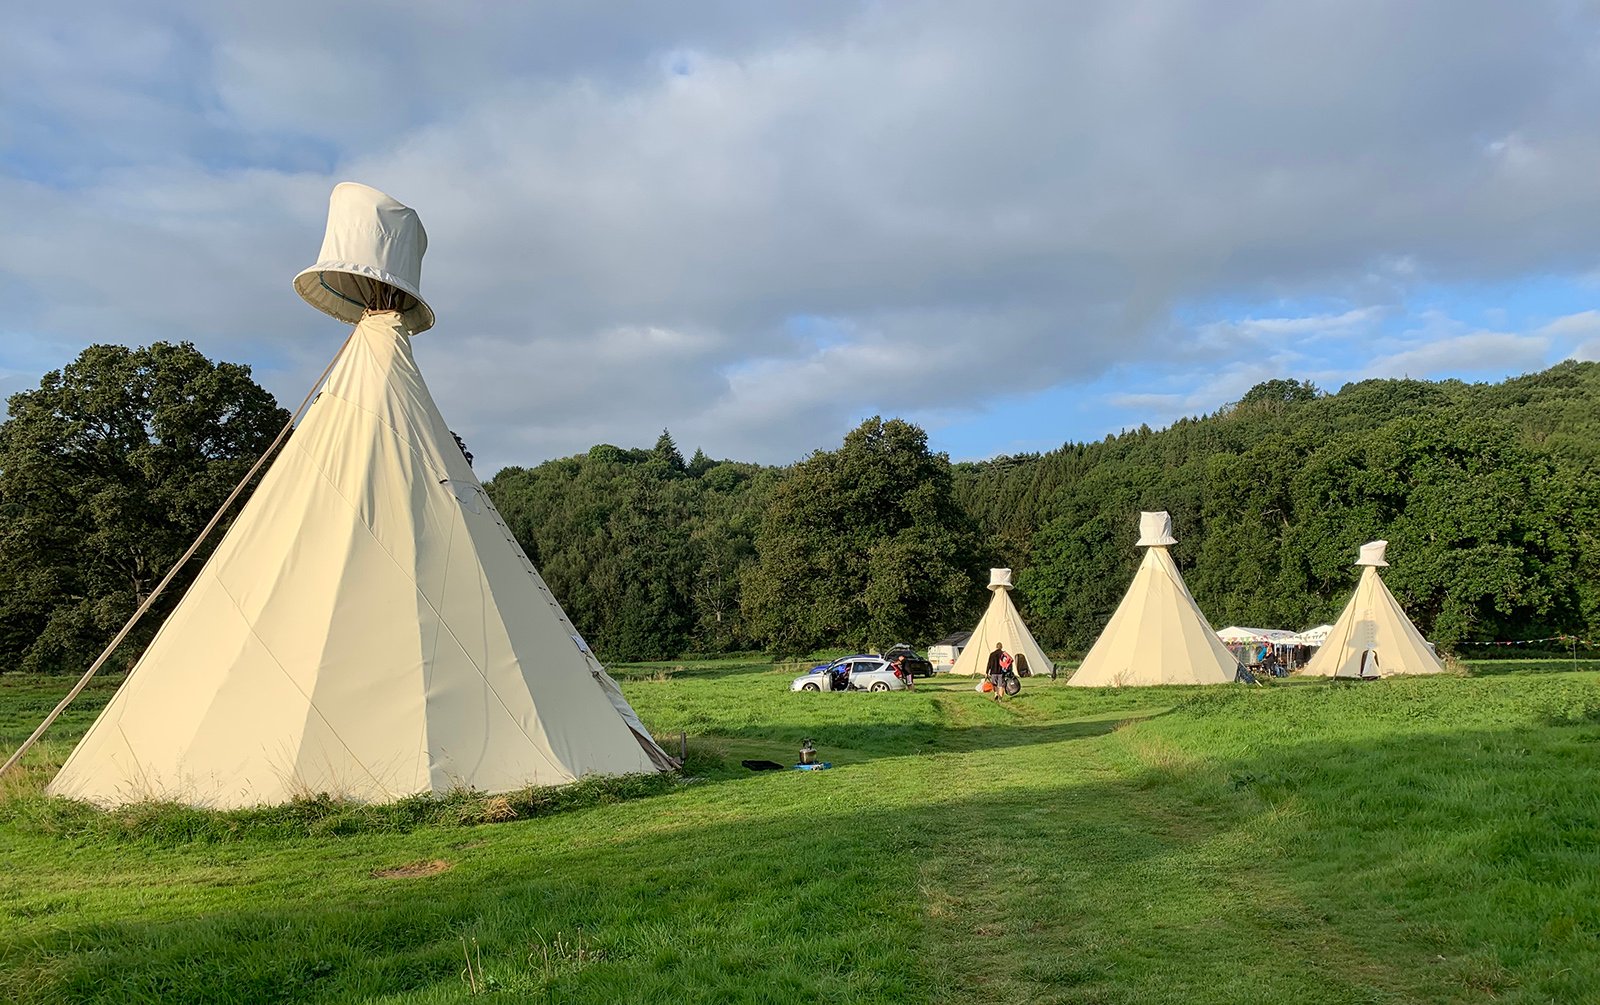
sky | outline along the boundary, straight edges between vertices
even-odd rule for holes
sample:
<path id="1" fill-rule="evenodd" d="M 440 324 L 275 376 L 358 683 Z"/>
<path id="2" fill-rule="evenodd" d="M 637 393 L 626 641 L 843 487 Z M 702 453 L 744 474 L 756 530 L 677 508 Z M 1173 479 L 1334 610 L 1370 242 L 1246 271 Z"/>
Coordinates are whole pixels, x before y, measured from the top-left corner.
<path id="1" fill-rule="evenodd" d="M 440 320 L 415 348 L 442 412 L 477 455 L 479 473 L 581 452 L 598 442 L 647 447 L 667 427 L 684 452 L 784 464 L 837 445 L 845 431 L 874 413 L 913 419 L 955 460 L 1043 449 L 1218 409 L 1264 379 L 1309 379 L 1328 391 L 1369 376 L 1493 380 L 1600 353 L 1600 11 L 1583 2 L 1140 2 L 633 2 L 484 4 L 85 0 L 69 8 L 12 5 L 0 43 L 0 382 L 0 395 L 27 388 L 94 342 L 192 341 L 212 358 L 251 364 L 258 380 L 292 408 L 344 337 L 340 325 L 297 300 L 289 281 L 316 258 L 332 184 L 361 180 L 418 209 L 430 237 L 421 286 Z"/>

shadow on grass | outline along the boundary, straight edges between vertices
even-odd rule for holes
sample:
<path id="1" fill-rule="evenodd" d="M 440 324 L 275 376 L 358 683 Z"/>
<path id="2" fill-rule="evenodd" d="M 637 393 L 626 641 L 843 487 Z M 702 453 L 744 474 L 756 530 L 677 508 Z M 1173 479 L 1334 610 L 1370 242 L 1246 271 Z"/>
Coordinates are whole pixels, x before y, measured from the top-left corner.
<path id="1" fill-rule="evenodd" d="M 997 964 L 1020 1001 L 1478 1001 L 1596 1001 L 1599 855 L 1600 805 L 1571 781 L 1572 757 L 1600 734 L 1589 720 L 1544 727 L 1280 745 L 1247 759 L 1157 761 L 1117 779 L 1067 783 L 1041 771 L 1049 757 L 984 766 L 994 787 L 976 795 L 946 792 L 944 762 L 905 761 L 896 778 L 921 792 L 916 806 L 878 804 L 844 775 L 774 774 L 729 804 L 689 790 L 632 808 L 593 809 L 586 825 L 545 830 L 558 820 L 367 839 L 344 853 L 323 842 L 283 849 L 327 880 L 314 894 L 297 874 L 235 864 L 237 895 L 186 918 L 71 921 L 75 898 L 112 898 L 112 891 L 30 888 L 4 901 L 13 921 L 0 936 L 0 989 L 19 1001 L 269 1002 L 464 998 L 463 951 L 474 946 L 492 991 L 571 1002 L 961 1001 L 990 999 Z M 443 861 L 448 870 L 405 882 L 365 878 L 397 857 Z M 1096 735 L 1066 726 L 970 733 L 1031 743 Z M 151 876 L 195 867 L 182 850 L 160 851 L 146 864 Z M 1150 723 L 1169 742 L 1208 724 L 1186 721 L 1178 732 Z"/>
<path id="2" fill-rule="evenodd" d="M 1108 734 L 1125 724 L 1150 719 L 1164 713 L 1147 711 L 1136 711 L 1100 719 L 1048 724 L 982 724 L 954 727 L 929 720 L 900 723 L 848 723 L 820 724 L 774 723 L 757 726 L 727 728 L 694 740 L 714 745 L 721 741 L 732 741 L 728 764 L 722 765 L 718 775 L 743 774 L 734 757 L 752 756 L 769 748 L 773 752 L 761 754 L 776 760 L 795 760 L 802 739 L 813 738 L 821 757 L 838 765 L 864 763 L 886 758 L 1018 748 L 1087 739 Z"/>
<path id="3" fill-rule="evenodd" d="M 18 1001 L 282 1002 L 359 1000 L 428 990 L 443 1001 L 465 996 L 463 948 L 482 953 L 484 971 L 497 990 L 569 1002 L 928 1001 L 936 985 L 925 956 L 906 935 L 921 925 L 915 894 L 921 862 L 934 851 L 937 820 L 1004 821 L 1033 803 L 1019 793 L 955 800 L 935 808 L 827 810 L 817 789 L 839 785 L 835 777 L 786 774 L 768 779 L 758 818 L 610 840 L 593 834 L 551 845 L 519 822 L 472 832 L 438 831 L 435 843 L 412 841 L 388 857 L 445 862 L 450 868 L 412 881 L 364 880 L 291 904 L 261 893 L 260 877 L 238 876 L 242 897 L 254 902 L 179 920 L 119 920 L 0 934 L 0 988 Z M 9 900 L 6 910 L 21 920 L 60 915 L 62 899 L 44 892 Z M 1129 854 L 1157 854 L 1161 843 L 1118 831 L 1112 838 Z M 1077 794 L 1059 787 L 1033 793 L 1054 799 L 1118 799 L 1116 786 Z M 576 948 L 552 962 L 545 953 L 559 934 Z M 360 876 L 390 860 L 375 858 L 351 866 Z M 671 799 L 656 806 L 670 820 Z M 306 849 L 306 857 L 328 855 L 327 849 Z"/>
<path id="4" fill-rule="evenodd" d="M 797 761 L 802 739 L 817 738 L 823 758 L 842 766 L 887 758 L 1027 746 L 1090 738 L 1108 733 L 1122 723 L 1151 717 L 1148 712 L 1110 718 L 1049 724 L 990 724 L 955 728 L 929 719 L 902 723 L 766 724 L 689 737 L 688 757 L 681 774 L 593 776 L 565 786 L 534 786 L 500 794 L 461 790 L 440 795 L 422 794 L 383 804 L 363 804 L 316 794 L 281 805 L 219 811 L 172 803 L 138 803 L 108 811 L 81 802 L 42 795 L 52 771 L 30 771 L 25 783 L 0 792 L 0 824 L 21 834 L 162 846 L 409 832 L 428 827 L 470 826 L 550 816 L 596 806 L 661 796 L 694 782 L 721 782 L 749 777 L 750 772 L 738 762 L 749 757 L 789 764 Z"/>

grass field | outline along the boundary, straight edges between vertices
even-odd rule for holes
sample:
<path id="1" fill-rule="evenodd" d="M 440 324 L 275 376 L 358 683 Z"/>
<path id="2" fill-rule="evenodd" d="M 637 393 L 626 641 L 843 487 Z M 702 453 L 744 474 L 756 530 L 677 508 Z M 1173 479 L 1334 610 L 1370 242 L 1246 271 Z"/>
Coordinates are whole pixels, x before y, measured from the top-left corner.
<path id="1" fill-rule="evenodd" d="M 1175 1003 L 1600 1002 L 1600 664 L 1494 662 L 1489 675 L 1375 682 L 1099 692 L 1028 680 L 1020 698 L 997 706 L 954 680 L 889 694 L 788 694 L 786 674 L 755 662 L 619 667 L 629 699 L 659 734 L 690 738 L 689 780 L 594 783 L 566 796 L 527 792 L 503 804 L 470 796 L 367 810 L 323 802 L 236 815 L 147 806 L 109 815 L 42 798 L 37 792 L 115 686 L 95 686 L 0 794 L 0 999 L 22 1002 L 443 1002 L 469 999 L 564 1002 L 1171 1002 Z M 9 750 L 42 717 L 69 681 L 0 677 L 0 745 Z M 740 758 L 790 761 L 810 735 L 833 771 L 748 773 Z"/>

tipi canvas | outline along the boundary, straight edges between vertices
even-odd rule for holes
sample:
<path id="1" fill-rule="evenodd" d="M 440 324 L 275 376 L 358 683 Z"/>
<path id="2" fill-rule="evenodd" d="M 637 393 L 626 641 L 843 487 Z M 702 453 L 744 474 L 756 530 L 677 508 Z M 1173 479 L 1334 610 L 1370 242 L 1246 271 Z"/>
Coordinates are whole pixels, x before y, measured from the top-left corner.
<path id="1" fill-rule="evenodd" d="M 364 802 L 466 787 L 489 792 L 572 781 L 589 773 L 648 772 L 671 765 L 584 643 L 491 504 L 432 399 L 413 358 L 410 337 L 434 321 L 417 288 L 425 237 L 414 212 L 373 189 L 347 183 L 335 188 L 322 261 L 296 280 L 304 296 L 334 316 L 358 322 L 324 387 L 217 549 L 124 683 L 48 788 L 50 792 L 110 806 L 151 797 L 222 808 L 282 802 L 301 794 L 325 792 Z"/>
<path id="2" fill-rule="evenodd" d="M 1033 676 L 1054 676 L 1055 668 L 1039 646 L 1008 595 L 1012 589 L 1010 569 L 992 569 L 989 588 L 992 592 L 991 602 L 950 670 L 952 674 L 972 675 L 984 673 L 989 655 L 998 642 L 1016 660 L 1019 656 Z"/>
<path id="3" fill-rule="evenodd" d="M 1401 674 L 1427 674 L 1443 672 L 1444 668 L 1382 580 L 1377 570 L 1388 565 L 1385 559 L 1387 542 L 1379 540 L 1362 546 L 1357 566 L 1363 568 L 1356 591 L 1328 633 L 1317 653 L 1300 673 L 1307 675 L 1346 678 L 1368 678 Z"/>
<path id="4" fill-rule="evenodd" d="M 1204 618 L 1167 550 L 1173 543 L 1170 517 L 1166 512 L 1141 513 L 1141 536 L 1137 544 L 1147 549 L 1130 587 L 1109 622 L 1068 683 L 1077 686 L 1133 686 L 1230 683 L 1236 679 L 1238 664 Z"/>

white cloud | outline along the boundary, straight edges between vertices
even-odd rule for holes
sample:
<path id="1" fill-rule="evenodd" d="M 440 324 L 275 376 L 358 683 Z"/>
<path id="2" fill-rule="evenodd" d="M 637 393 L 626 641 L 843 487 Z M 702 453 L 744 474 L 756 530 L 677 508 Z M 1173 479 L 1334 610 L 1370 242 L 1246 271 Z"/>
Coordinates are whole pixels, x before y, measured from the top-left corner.
<path id="1" fill-rule="evenodd" d="M 1589 310 L 1559 317 L 1538 328 L 1538 334 L 1551 337 L 1581 337 L 1587 335 L 1600 334 L 1600 310 Z"/>
<path id="2" fill-rule="evenodd" d="M 1176 393 L 1117 393 L 1105 396 L 1108 404 L 1118 407 L 1147 411 L 1161 419 L 1170 419 L 1185 414 L 1191 414 L 1192 410 L 1203 403 L 1194 402 L 1190 396 Z"/>
<path id="3" fill-rule="evenodd" d="M 1268 338 L 1279 337 L 1293 337 L 1299 339 L 1310 337 L 1342 336 L 1367 329 L 1380 320 L 1385 311 L 1381 307 L 1369 306 L 1349 310 L 1341 313 L 1289 318 L 1247 319 L 1236 323 L 1239 328 L 1254 335 Z"/>
<path id="4" fill-rule="evenodd" d="M 1517 373 L 1542 367 L 1548 359 L 1551 342 L 1546 336 L 1481 331 L 1439 339 L 1373 358 L 1363 368 L 1365 376 L 1422 378 L 1439 376 Z"/>

